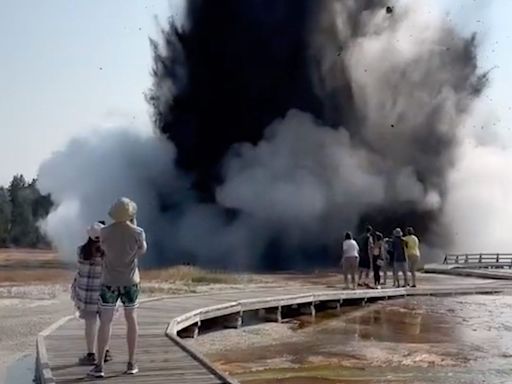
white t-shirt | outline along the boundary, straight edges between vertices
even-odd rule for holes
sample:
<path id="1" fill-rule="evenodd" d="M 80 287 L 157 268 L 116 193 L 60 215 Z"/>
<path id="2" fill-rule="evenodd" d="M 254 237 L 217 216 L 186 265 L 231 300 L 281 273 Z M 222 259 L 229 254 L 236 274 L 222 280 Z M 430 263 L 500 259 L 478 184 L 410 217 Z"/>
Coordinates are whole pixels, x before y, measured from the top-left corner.
<path id="1" fill-rule="evenodd" d="M 359 255 L 359 247 L 356 241 L 352 239 L 350 240 L 345 240 L 343 243 L 343 256 L 346 257 L 358 257 Z"/>

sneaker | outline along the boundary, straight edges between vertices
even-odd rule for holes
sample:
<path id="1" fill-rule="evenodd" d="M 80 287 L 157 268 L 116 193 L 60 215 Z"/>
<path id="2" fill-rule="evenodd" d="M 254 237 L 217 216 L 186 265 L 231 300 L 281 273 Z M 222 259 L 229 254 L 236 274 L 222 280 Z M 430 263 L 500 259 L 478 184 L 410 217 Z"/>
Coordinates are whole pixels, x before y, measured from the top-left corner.
<path id="1" fill-rule="evenodd" d="M 416 287 L 415 283 L 414 285 L 411 285 L 411 288 L 416 288 Z"/>
<path id="2" fill-rule="evenodd" d="M 103 366 L 96 365 L 96 366 L 87 373 L 87 376 L 94 378 L 104 378 L 105 376 L 104 369 L 103 371 Z"/>
<path id="3" fill-rule="evenodd" d="M 78 359 L 79 365 L 84 366 L 92 366 L 97 364 L 95 353 L 87 353 L 87 354 L 83 356 Z"/>
<path id="4" fill-rule="evenodd" d="M 110 350 L 107 349 L 105 353 L 104 363 L 107 363 L 113 360 Z"/>
<path id="5" fill-rule="evenodd" d="M 129 375 L 133 375 L 139 372 L 139 370 L 136 364 L 131 362 L 128 362 L 126 372 L 125 370 L 125 374 Z"/>

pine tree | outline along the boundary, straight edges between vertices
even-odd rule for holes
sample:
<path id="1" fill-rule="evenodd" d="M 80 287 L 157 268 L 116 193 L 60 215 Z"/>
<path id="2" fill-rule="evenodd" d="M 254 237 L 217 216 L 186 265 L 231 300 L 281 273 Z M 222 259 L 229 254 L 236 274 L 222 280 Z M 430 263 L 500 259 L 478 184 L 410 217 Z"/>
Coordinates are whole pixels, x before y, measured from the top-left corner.
<path id="1" fill-rule="evenodd" d="M 46 217 L 49 213 L 53 204 L 49 195 L 41 195 L 34 180 L 28 184 L 26 180 L 22 175 L 17 175 L 13 177 L 8 189 L 8 200 L 10 204 L 10 223 L 8 231 L 8 245 L 19 247 L 47 247 L 50 243 L 41 232 L 37 224 Z"/>
<path id="2" fill-rule="evenodd" d="M 11 205 L 8 192 L 4 187 L 0 187 L 0 247 L 4 247 L 8 246 L 9 242 L 9 235 L 11 219 Z"/>

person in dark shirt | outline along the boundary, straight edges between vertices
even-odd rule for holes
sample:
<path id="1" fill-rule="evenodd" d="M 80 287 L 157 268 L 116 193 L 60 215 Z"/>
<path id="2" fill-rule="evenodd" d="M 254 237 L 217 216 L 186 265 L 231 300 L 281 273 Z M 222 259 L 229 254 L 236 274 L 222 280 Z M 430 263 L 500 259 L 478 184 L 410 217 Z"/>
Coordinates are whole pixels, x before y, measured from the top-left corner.
<path id="1" fill-rule="evenodd" d="M 406 287 L 408 284 L 408 279 L 407 270 L 408 266 L 407 262 L 406 247 L 405 241 L 403 238 L 403 233 L 400 228 L 396 228 L 393 233 L 392 245 L 393 251 L 393 261 L 394 287 L 400 287 L 399 273 L 402 272 L 404 279 L 404 283 L 403 287 Z"/>
<path id="2" fill-rule="evenodd" d="M 383 275 L 383 285 L 387 285 L 387 275 L 388 270 L 392 272 L 393 270 L 394 257 L 393 248 L 393 243 L 391 238 L 385 238 L 384 240 L 385 248 L 384 246 L 385 251 L 384 256 L 385 261 L 384 265 L 382 269 Z"/>
<path id="3" fill-rule="evenodd" d="M 373 240 L 372 255 L 372 263 L 374 275 L 374 287 L 380 290 L 381 278 L 380 273 L 385 261 L 384 254 L 384 248 L 383 235 L 377 231 Z"/>
<path id="4" fill-rule="evenodd" d="M 367 226 L 365 234 L 359 239 L 359 246 L 360 250 L 359 259 L 359 285 L 369 286 L 370 276 L 370 271 L 372 267 L 371 251 L 373 247 L 373 242 L 372 237 L 373 229 L 371 226 Z"/>

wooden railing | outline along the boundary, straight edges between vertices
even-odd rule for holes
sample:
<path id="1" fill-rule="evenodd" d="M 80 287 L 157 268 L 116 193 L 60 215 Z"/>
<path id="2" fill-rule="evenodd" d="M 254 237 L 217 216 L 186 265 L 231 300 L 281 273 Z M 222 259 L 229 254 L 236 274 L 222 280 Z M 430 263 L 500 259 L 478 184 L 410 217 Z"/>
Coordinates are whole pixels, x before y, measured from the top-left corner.
<path id="1" fill-rule="evenodd" d="M 446 254 L 444 259 L 443 264 L 463 264 L 474 267 L 481 268 L 501 268 L 505 267 L 512 268 L 512 254 L 508 253 L 467 253 L 463 254 Z"/>

